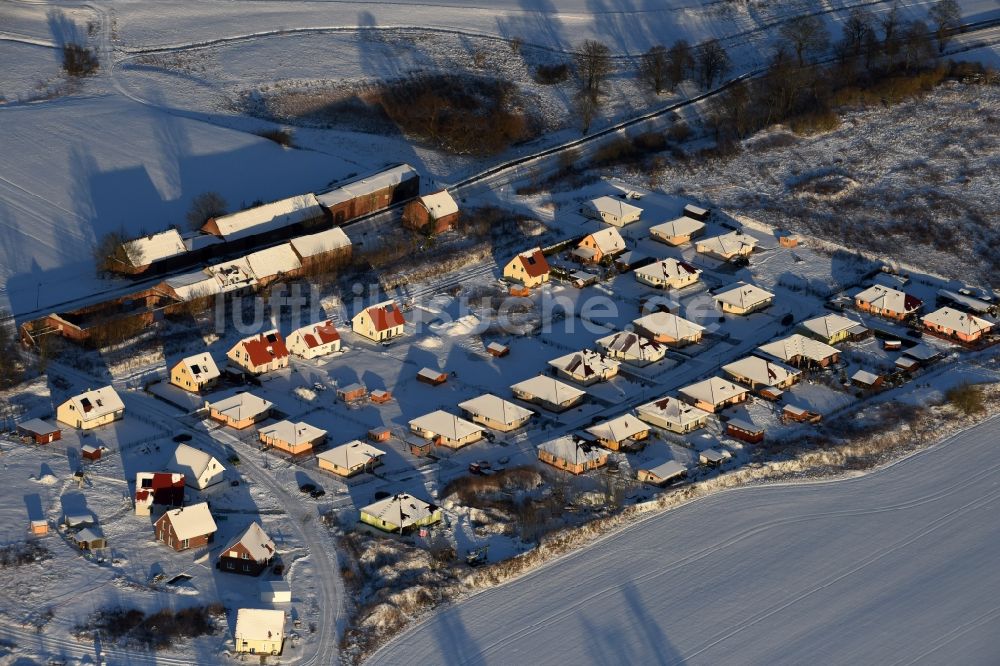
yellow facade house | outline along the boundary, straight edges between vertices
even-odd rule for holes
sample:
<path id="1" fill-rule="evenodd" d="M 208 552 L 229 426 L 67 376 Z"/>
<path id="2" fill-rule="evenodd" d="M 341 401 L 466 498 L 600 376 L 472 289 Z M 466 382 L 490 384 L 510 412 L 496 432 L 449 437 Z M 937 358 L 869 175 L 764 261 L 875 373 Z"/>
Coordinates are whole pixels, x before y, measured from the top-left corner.
<path id="1" fill-rule="evenodd" d="M 72 427 L 87 430 L 111 423 L 123 417 L 124 411 L 124 405 L 121 399 L 113 387 L 109 385 L 95 390 L 90 390 L 70 398 L 58 406 L 56 416 L 58 421 Z"/>

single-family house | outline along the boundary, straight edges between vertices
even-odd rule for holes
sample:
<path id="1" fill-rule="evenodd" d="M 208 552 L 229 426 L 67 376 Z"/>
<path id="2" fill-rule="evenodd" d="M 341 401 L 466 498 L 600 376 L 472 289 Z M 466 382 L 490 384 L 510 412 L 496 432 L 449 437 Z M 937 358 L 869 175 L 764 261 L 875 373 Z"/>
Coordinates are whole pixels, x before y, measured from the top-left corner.
<path id="1" fill-rule="evenodd" d="M 385 451 L 358 440 L 354 440 L 338 446 L 316 454 L 318 467 L 343 477 L 349 477 L 362 472 L 369 471 L 381 464 Z"/>
<path id="2" fill-rule="evenodd" d="M 751 355 L 723 366 L 722 370 L 734 380 L 748 386 L 753 390 L 770 387 L 781 389 L 789 388 L 801 378 L 801 372 L 777 362 Z"/>
<path id="3" fill-rule="evenodd" d="M 90 390 L 70 398 L 58 406 L 56 413 L 57 420 L 71 427 L 87 430 L 111 423 L 122 418 L 124 413 L 124 405 L 120 397 L 111 385 L 96 389 Z"/>
<path id="4" fill-rule="evenodd" d="M 273 403 L 247 392 L 241 392 L 229 397 L 218 401 L 206 403 L 211 418 L 235 429 L 244 429 L 267 418 L 270 414 Z"/>
<path id="5" fill-rule="evenodd" d="M 634 320 L 633 324 L 638 332 L 659 343 L 675 346 L 681 346 L 700 342 L 705 328 L 700 325 L 669 312 L 654 312 Z"/>
<path id="6" fill-rule="evenodd" d="M 409 427 L 412 432 L 426 439 L 433 441 L 436 445 L 456 449 L 466 446 L 482 439 L 484 430 L 481 426 L 441 410 L 438 410 L 409 421 Z"/>
<path id="7" fill-rule="evenodd" d="M 766 308 L 773 303 L 774 294 L 752 284 L 741 283 L 715 295 L 714 299 L 725 314 L 747 315 Z"/>
<path id="8" fill-rule="evenodd" d="M 561 412 L 579 404 L 584 398 L 585 392 L 554 378 L 543 375 L 538 375 L 529 379 L 512 385 L 511 389 L 515 397 L 530 403 L 537 404 L 550 411 Z"/>
<path id="9" fill-rule="evenodd" d="M 136 476 L 134 498 L 136 515 L 149 516 L 154 505 L 174 507 L 183 505 L 184 500 L 185 478 L 184 474 L 176 472 L 138 472 Z"/>
<path id="10" fill-rule="evenodd" d="M 301 327 L 291 332 L 286 339 L 286 345 L 290 353 L 305 359 L 310 359 L 341 351 L 341 338 L 332 320 L 326 321 Z"/>
<path id="11" fill-rule="evenodd" d="M 673 432 L 681 434 L 691 432 L 705 426 L 710 415 L 710 412 L 691 405 L 676 398 L 668 396 L 664 397 L 642 405 L 637 408 L 636 412 L 639 418 L 646 422 Z"/>
<path id="12" fill-rule="evenodd" d="M 638 366 L 645 366 L 663 359 L 667 352 L 667 346 L 650 338 L 628 331 L 622 331 L 601 338 L 596 341 L 604 350 L 607 356 Z"/>
<path id="13" fill-rule="evenodd" d="M 275 542 L 268 536 L 259 523 L 253 522 L 238 536 L 219 552 L 217 566 L 220 570 L 242 574 L 256 576 L 269 567 L 276 553 Z"/>
<path id="14" fill-rule="evenodd" d="M 440 522 L 442 518 L 442 511 L 437 505 L 421 500 L 407 493 L 402 493 L 386 498 L 364 507 L 360 511 L 360 522 L 388 532 L 396 532 L 403 533 L 418 527 L 428 526 Z"/>
<path id="15" fill-rule="evenodd" d="M 582 350 L 549 361 L 549 365 L 556 369 L 559 375 L 585 386 L 610 379 L 617 375 L 620 363 L 600 353 L 590 350 Z"/>
<path id="16" fill-rule="evenodd" d="M 742 386 L 715 376 L 681 388 L 678 392 L 693 405 L 708 412 L 717 412 L 728 406 L 744 402 L 749 396 L 748 390 Z"/>
<path id="17" fill-rule="evenodd" d="M 550 268 L 546 259 L 540 248 L 536 247 L 521 253 L 517 255 L 506 264 L 503 270 L 503 277 L 510 281 L 519 283 L 528 288 L 535 288 L 548 281 L 550 276 Z"/>
<path id="18" fill-rule="evenodd" d="M 923 305 L 921 300 L 902 291 L 889 287 L 876 284 L 857 294 L 854 298 L 856 307 L 860 310 L 894 320 L 903 320 L 919 311 Z"/>
<path id="19" fill-rule="evenodd" d="M 195 448 L 187 444 L 181 443 L 176 448 L 167 465 L 169 471 L 183 474 L 185 485 L 198 490 L 202 490 L 223 480 L 226 469 L 215 457 L 210 454 Z"/>
<path id="20" fill-rule="evenodd" d="M 259 439 L 266 446 L 273 447 L 293 455 L 298 455 L 309 452 L 324 442 L 327 434 L 325 430 L 313 426 L 304 422 L 294 422 L 283 420 L 262 428 L 258 432 Z"/>
<path id="21" fill-rule="evenodd" d="M 235 652 L 262 655 L 277 655 L 281 653 L 283 647 L 285 614 L 283 610 L 242 608 L 237 610 L 237 617 L 234 630 Z"/>
<path id="22" fill-rule="evenodd" d="M 704 231 L 705 227 L 704 222 L 685 215 L 674 220 L 653 226 L 649 230 L 652 238 L 673 246 L 677 246 L 690 241 Z"/>
<path id="23" fill-rule="evenodd" d="M 81 550 L 93 551 L 105 548 L 107 547 L 107 541 L 101 529 L 96 526 L 86 527 L 71 535 L 71 539 L 77 547 Z"/>
<path id="24" fill-rule="evenodd" d="M 604 222 L 616 227 L 621 227 L 639 220 L 643 209 L 626 202 L 622 199 L 610 196 L 602 196 L 586 202 L 580 208 L 581 214 L 589 218 Z"/>
<path id="25" fill-rule="evenodd" d="M 286 367 L 289 362 L 289 353 L 283 337 L 275 328 L 259 334 L 245 338 L 234 345 L 227 353 L 227 358 L 236 365 L 254 374 L 260 374 Z"/>
<path id="26" fill-rule="evenodd" d="M 649 424 L 630 414 L 625 414 L 610 420 L 596 424 L 585 429 L 587 433 L 594 437 L 598 444 L 613 451 L 632 448 L 649 437 Z"/>
<path id="27" fill-rule="evenodd" d="M 621 235 L 615 227 L 609 227 L 587 235 L 580 241 L 573 253 L 574 257 L 586 263 L 599 263 L 606 258 L 612 258 L 624 252 L 626 248 L 625 242 Z"/>
<path id="28" fill-rule="evenodd" d="M 665 486 L 675 481 L 685 478 L 687 475 L 687 468 L 682 464 L 676 461 L 671 460 L 654 467 L 644 468 L 637 469 L 636 477 L 638 481 L 659 486 Z"/>
<path id="29" fill-rule="evenodd" d="M 764 440 L 765 430 L 763 427 L 742 419 L 731 419 L 725 423 L 725 433 L 730 436 L 750 443 L 758 443 Z"/>
<path id="30" fill-rule="evenodd" d="M 272 202 L 226 215 L 210 218 L 200 229 L 205 233 L 219 237 L 227 242 L 271 233 L 295 225 L 304 225 L 321 220 L 325 215 L 314 194 L 308 193 Z"/>
<path id="31" fill-rule="evenodd" d="M 478 397 L 459 403 L 458 407 L 464 411 L 472 421 L 503 432 L 509 432 L 524 426 L 530 418 L 534 416 L 534 412 L 492 394 L 487 393 Z"/>
<path id="32" fill-rule="evenodd" d="M 721 260 L 729 261 L 739 257 L 745 257 L 751 254 L 758 243 L 757 239 L 750 235 L 737 230 L 718 236 L 701 239 L 696 242 L 696 251 Z"/>
<path id="33" fill-rule="evenodd" d="M 655 287 L 665 289 L 669 288 L 680 289 L 689 286 L 698 282 L 702 271 L 687 263 L 673 258 L 667 258 L 634 270 L 634 275 L 639 282 Z"/>
<path id="34" fill-rule="evenodd" d="M 47 444 L 61 439 L 61 429 L 57 426 L 51 424 L 44 420 L 35 418 L 22 422 L 17 425 L 17 433 L 23 437 L 29 437 L 37 444 Z"/>
<path id="35" fill-rule="evenodd" d="M 211 514 L 207 503 L 203 502 L 189 506 L 169 510 L 162 515 L 154 524 L 156 540 L 169 546 L 178 551 L 205 546 L 213 541 L 217 526 Z"/>
<path id="36" fill-rule="evenodd" d="M 544 443 L 538 446 L 538 459 L 554 467 L 578 475 L 602 467 L 607 464 L 608 455 L 607 451 L 571 435 L 566 435 Z"/>
<path id="37" fill-rule="evenodd" d="M 818 340 L 797 333 L 785 338 L 762 345 L 757 348 L 762 352 L 796 367 L 826 367 L 837 362 L 839 358 L 839 350 Z"/>
<path id="38" fill-rule="evenodd" d="M 801 327 L 804 334 L 829 345 L 833 345 L 846 340 L 860 336 L 862 329 L 867 330 L 863 325 L 856 321 L 838 314 L 830 314 L 810 319 L 802 322 Z"/>
<path id="39" fill-rule="evenodd" d="M 186 391 L 197 393 L 210 389 L 215 386 L 220 376 L 220 371 L 213 358 L 207 351 L 182 359 L 171 368 L 170 375 L 170 383 Z"/>
<path id="40" fill-rule="evenodd" d="M 971 314 L 947 307 L 943 307 L 923 317 L 922 322 L 925 328 L 931 332 L 966 343 L 973 343 L 979 340 L 994 327 L 994 323 Z"/>
<path id="41" fill-rule="evenodd" d="M 357 334 L 374 341 L 384 341 L 403 335 L 406 321 L 398 304 L 390 300 L 372 306 L 364 309 L 355 315 L 352 320 L 352 330 Z"/>
<path id="42" fill-rule="evenodd" d="M 401 221 L 406 228 L 433 233 L 441 233 L 450 229 L 458 222 L 460 215 L 458 204 L 447 190 L 443 190 L 419 197 L 405 204 Z"/>

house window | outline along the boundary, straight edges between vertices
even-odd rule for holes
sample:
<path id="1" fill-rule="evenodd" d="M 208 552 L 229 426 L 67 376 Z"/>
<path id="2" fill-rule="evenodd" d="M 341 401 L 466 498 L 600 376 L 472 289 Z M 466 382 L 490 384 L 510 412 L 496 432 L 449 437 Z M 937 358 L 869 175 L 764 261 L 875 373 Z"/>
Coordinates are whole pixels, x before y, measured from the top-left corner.
<path id="1" fill-rule="evenodd" d="M 189 547 L 189 539 L 183 539 L 181 543 L 181 548 L 185 549 Z"/>
<path id="2" fill-rule="evenodd" d="M 245 552 L 241 554 L 241 558 L 245 560 L 249 559 L 249 557 L 248 553 L 245 553 Z"/>

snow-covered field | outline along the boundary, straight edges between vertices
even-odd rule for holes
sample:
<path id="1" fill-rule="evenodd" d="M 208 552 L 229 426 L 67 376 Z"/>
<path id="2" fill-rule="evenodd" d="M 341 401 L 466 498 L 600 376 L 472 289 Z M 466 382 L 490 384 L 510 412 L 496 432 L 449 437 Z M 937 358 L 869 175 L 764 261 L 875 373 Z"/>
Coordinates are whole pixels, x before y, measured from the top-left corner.
<path id="1" fill-rule="evenodd" d="M 1000 431 L 997 417 L 889 467 L 864 477 L 831 482 L 741 489 L 717 494 L 630 526 L 503 587 L 482 592 L 419 623 L 373 657 L 370 664 L 448 663 L 453 664 L 598 664 L 621 663 L 674 664 L 801 663 L 822 655 L 823 663 L 993 663 L 1000 648 L 1000 617 L 994 592 L 1000 582 L 994 554 L 1000 541 L 1000 522 L 995 518 L 1000 494 L 992 480 L 999 471 L 992 452 Z"/>

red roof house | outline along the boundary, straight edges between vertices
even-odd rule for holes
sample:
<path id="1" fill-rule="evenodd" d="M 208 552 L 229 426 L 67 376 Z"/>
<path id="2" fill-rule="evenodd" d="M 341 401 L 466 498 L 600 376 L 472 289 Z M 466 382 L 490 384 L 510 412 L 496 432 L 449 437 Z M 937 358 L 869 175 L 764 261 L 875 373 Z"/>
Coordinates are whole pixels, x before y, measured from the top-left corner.
<path id="1" fill-rule="evenodd" d="M 339 333 L 331 320 L 302 327 L 292 332 L 287 339 L 287 347 L 292 354 L 309 359 L 339 351 L 341 347 L 341 341 Z"/>
<path id="2" fill-rule="evenodd" d="M 277 330 L 273 329 L 254 336 L 245 338 L 232 347 L 226 356 L 230 361 L 254 374 L 260 374 L 288 366 L 289 358 L 289 353 L 284 339 Z"/>
<path id="3" fill-rule="evenodd" d="M 401 309 L 394 301 L 387 301 L 372 306 L 361 311 L 352 320 L 352 328 L 355 333 L 376 341 L 386 340 L 402 335 L 406 322 Z"/>

